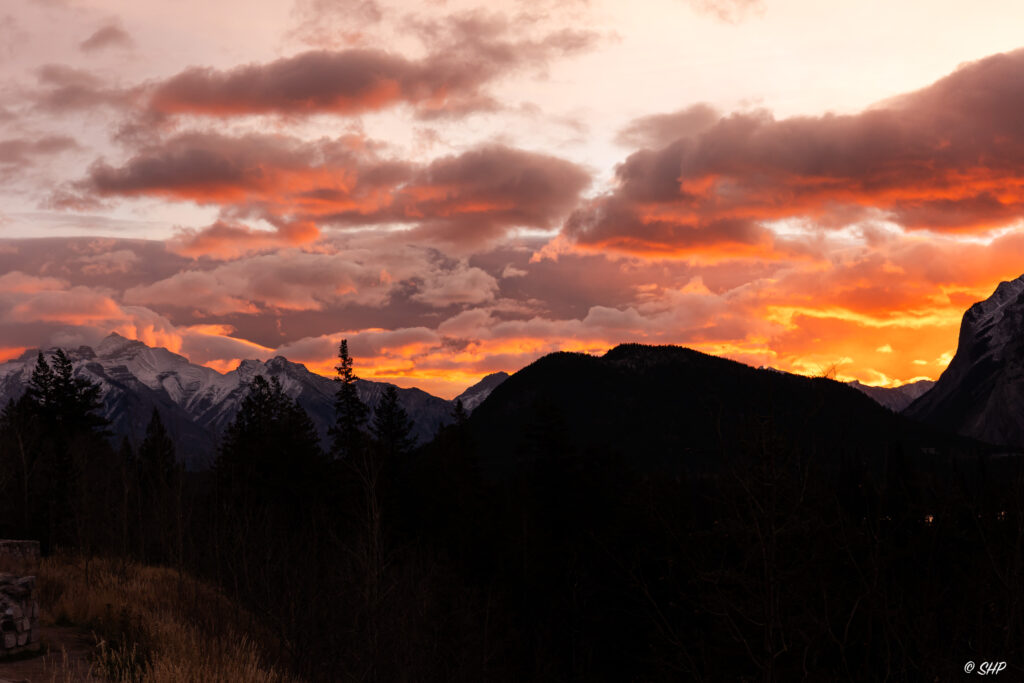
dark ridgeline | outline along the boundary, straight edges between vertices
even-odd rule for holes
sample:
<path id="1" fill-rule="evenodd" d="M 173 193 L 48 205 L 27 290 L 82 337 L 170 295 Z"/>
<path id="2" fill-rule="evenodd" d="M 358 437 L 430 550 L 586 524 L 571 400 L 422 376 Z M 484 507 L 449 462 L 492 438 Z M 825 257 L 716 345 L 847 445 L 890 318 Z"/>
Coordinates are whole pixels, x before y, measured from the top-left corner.
<path id="1" fill-rule="evenodd" d="M 382 395 L 372 418 L 358 395 L 354 361 L 340 346 L 331 454 L 324 454 L 314 423 L 276 380 L 254 375 L 220 444 L 213 470 L 184 473 L 169 457 L 173 450 L 159 412 L 153 413 L 143 443 L 112 448 L 97 414 L 98 395 L 87 381 L 74 380 L 71 395 L 52 388 L 73 380 L 63 359 L 41 360 L 30 392 L 5 410 L 0 438 L 0 536 L 38 536 L 45 546 L 171 564 L 212 580 L 258 618 L 264 653 L 312 681 L 413 681 L 948 680 L 968 661 L 1006 660 L 1021 673 L 1015 654 L 1024 640 L 1024 491 L 1016 457 L 901 417 L 837 381 L 759 370 L 678 347 L 619 346 L 600 358 L 564 352 L 544 357 L 504 381 L 472 413 L 459 401 L 431 443 L 413 449 L 409 420 L 394 390 Z"/>

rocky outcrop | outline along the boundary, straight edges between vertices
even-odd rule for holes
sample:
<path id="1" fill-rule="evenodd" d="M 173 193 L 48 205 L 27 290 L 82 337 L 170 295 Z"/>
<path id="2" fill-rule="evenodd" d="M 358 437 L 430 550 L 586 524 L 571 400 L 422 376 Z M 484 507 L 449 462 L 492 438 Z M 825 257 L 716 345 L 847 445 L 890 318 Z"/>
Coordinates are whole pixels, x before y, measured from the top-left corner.
<path id="1" fill-rule="evenodd" d="M 995 444 L 1013 447 L 1024 447 L 1024 276 L 1015 280 L 1001 283 L 991 297 L 970 307 L 963 317 L 956 354 L 933 388 L 911 404 L 903 413 L 927 423 Z"/>
<path id="2" fill-rule="evenodd" d="M 485 400 L 491 393 L 496 388 L 506 380 L 509 376 L 507 372 L 497 372 L 486 376 L 476 384 L 467 389 L 453 400 L 462 401 L 463 409 L 470 413 Z"/>

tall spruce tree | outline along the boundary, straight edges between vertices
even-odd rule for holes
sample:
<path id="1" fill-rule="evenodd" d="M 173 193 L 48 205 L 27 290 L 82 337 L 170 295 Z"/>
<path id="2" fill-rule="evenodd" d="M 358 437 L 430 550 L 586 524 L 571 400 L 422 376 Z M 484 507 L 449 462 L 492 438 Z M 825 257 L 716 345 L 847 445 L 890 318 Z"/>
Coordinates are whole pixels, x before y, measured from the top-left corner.
<path id="1" fill-rule="evenodd" d="M 467 422 L 469 415 L 465 408 L 461 398 L 456 398 L 452 412 L 452 417 L 455 425 L 461 426 Z"/>
<path id="2" fill-rule="evenodd" d="M 237 415 L 227 429 L 215 465 L 219 479 L 227 488 L 258 500 L 287 504 L 304 495 L 310 481 L 321 475 L 322 453 L 315 427 L 305 410 L 286 394 L 277 378 L 266 379 L 258 374 L 250 383 Z"/>
<path id="3" fill-rule="evenodd" d="M 138 464 L 140 471 L 140 478 L 145 490 L 165 489 L 170 486 L 177 472 L 177 462 L 175 445 L 162 421 L 159 411 L 154 407 L 142 442 L 138 450 Z"/>
<path id="4" fill-rule="evenodd" d="M 46 360 L 44 354 L 40 351 L 25 394 L 28 400 L 38 408 L 45 408 L 53 398 L 54 372 Z"/>
<path id="5" fill-rule="evenodd" d="M 62 349 L 56 349 L 50 363 L 40 351 L 25 394 L 7 418 L 21 446 L 31 445 L 22 459 L 21 480 L 32 488 L 27 494 L 32 506 L 30 533 L 39 537 L 47 550 L 55 544 L 76 544 L 80 550 L 103 535 L 104 521 L 111 511 L 102 502 L 112 459 L 112 450 L 106 440 L 108 422 L 102 415 L 101 387 L 87 378 L 76 376 L 70 359 Z"/>
<path id="6" fill-rule="evenodd" d="M 108 421 L 100 415 L 102 404 L 100 385 L 84 377 L 76 377 L 71 361 L 62 349 L 57 349 L 53 355 L 50 391 L 46 404 L 53 407 L 55 416 L 63 429 L 78 432 L 92 432 L 105 435 Z"/>
<path id="7" fill-rule="evenodd" d="M 415 441 L 410 436 L 412 424 L 398 400 L 398 393 L 395 385 L 389 385 L 385 390 L 381 399 L 376 408 L 372 428 L 373 435 L 377 445 L 383 456 L 391 461 L 408 453 L 413 448 Z"/>
<path id="8" fill-rule="evenodd" d="M 159 411 L 154 407 L 136 458 L 137 468 L 136 472 L 138 497 L 139 549 L 144 561 L 153 562 L 166 561 L 172 557 L 173 540 L 172 535 L 177 519 L 174 507 L 179 475 L 175 446 L 162 421 Z"/>
<path id="9" fill-rule="evenodd" d="M 366 440 L 365 427 L 369 411 L 358 395 L 356 385 L 358 379 L 353 369 L 353 361 L 348 351 L 347 338 L 340 342 L 338 356 L 339 362 L 335 369 L 337 373 L 335 380 L 338 387 L 334 399 L 335 421 L 329 432 L 332 438 L 332 456 L 337 459 L 349 458 L 357 454 L 365 445 Z"/>

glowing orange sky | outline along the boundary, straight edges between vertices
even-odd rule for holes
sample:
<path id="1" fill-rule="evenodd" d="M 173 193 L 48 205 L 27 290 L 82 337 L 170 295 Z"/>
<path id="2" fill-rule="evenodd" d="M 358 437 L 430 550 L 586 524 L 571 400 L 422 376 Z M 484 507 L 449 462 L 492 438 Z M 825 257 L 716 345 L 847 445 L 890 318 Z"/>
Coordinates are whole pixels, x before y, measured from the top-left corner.
<path id="1" fill-rule="evenodd" d="M 960 318 L 968 306 L 1024 272 L 1024 138 L 1018 120 L 1024 105 L 1024 57 L 1017 29 L 1024 7 L 991 0 L 960 7 L 921 2 L 765 0 L 653 0 L 638 5 L 607 0 L 414 3 L 393 0 L 137 3 L 118 0 L 54 0 L 0 8 L 0 361 L 40 345 L 94 343 L 111 331 L 168 348 L 223 372 L 245 358 L 283 355 L 330 375 L 339 339 L 348 338 L 360 375 L 452 397 L 490 371 L 515 370 L 556 349 L 600 353 L 621 342 L 675 343 L 758 365 L 889 386 L 939 375 L 955 350 Z"/>

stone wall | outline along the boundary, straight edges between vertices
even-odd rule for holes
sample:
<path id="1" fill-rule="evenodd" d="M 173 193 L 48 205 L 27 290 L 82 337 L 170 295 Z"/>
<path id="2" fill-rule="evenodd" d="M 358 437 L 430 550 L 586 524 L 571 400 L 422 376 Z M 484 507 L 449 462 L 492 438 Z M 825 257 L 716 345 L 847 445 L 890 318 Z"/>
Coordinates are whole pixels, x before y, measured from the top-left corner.
<path id="1" fill-rule="evenodd" d="M 18 577 L 12 574 L 0 573 L 0 658 L 26 651 L 38 650 L 40 646 L 39 639 L 40 633 L 38 620 L 39 610 L 35 595 L 35 584 L 36 580 L 34 576 Z"/>
<path id="2" fill-rule="evenodd" d="M 0 659 L 11 655 L 40 649 L 39 609 L 35 591 L 36 580 L 35 576 L 18 576 L 35 572 L 40 559 L 40 545 L 38 541 L 24 540 L 0 540 Z"/>
<path id="3" fill-rule="evenodd" d="M 40 558 L 40 545 L 38 541 L 24 540 L 6 540 L 0 539 L 0 559 L 9 559 L 17 561 L 30 562 L 38 562 Z"/>

